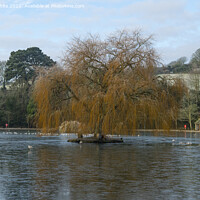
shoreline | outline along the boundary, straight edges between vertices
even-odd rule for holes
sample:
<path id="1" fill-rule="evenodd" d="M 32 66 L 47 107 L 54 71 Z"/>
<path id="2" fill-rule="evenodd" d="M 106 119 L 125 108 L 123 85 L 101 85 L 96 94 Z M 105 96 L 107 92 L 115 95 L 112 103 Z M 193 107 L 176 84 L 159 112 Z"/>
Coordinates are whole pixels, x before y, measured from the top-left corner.
<path id="1" fill-rule="evenodd" d="M 31 131 L 29 130 L 36 131 L 41 131 L 41 129 L 37 128 L 0 128 L 0 131 L 3 131 L 8 130 L 6 131 L 15 130 L 13 131 L 18 130 Z"/>
<path id="2" fill-rule="evenodd" d="M 191 132 L 195 133 L 193 132 L 197 133 L 200 133 L 200 131 L 192 130 L 177 129 L 163 130 L 165 129 L 136 129 L 135 133 L 136 132 L 177 132 L 184 133 L 182 132 L 186 133 L 184 132 L 189 133 L 193 133 Z"/>
<path id="3" fill-rule="evenodd" d="M 140 132 L 150 132 L 157 133 L 161 132 L 168 133 L 166 132 L 171 133 L 177 133 L 175 132 L 182 133 L 200 133 L 200 129 L 199 131 L 193 130 L 176 129 L 167 130 L 161 129 L 137 129 L 136 128 L 135 133 Z M 43 129 L 39 128 L 0 128 L 0 131 L 13 131 L 17 130 L 16 131 L 20 130 L 27 131 L 40 131 Z M 115 134 L 118 135 L 124 135 L 122 134 Z M 128 134 L 123 134 L 126 135 L 130 135 Z M 86 134 L 85 134 L 83 135 L 88 135 Z M 62 134 L 61 132 L 60 134 Z"/>

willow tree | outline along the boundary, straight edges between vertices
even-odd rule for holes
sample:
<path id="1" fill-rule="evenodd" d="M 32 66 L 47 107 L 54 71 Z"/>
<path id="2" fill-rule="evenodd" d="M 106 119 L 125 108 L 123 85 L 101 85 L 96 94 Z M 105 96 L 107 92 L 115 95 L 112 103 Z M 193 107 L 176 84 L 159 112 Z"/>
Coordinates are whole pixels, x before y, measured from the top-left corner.
<path id="1" fill-rule="evenodd" d="M 87 125 L 86 127 L 90 127 L 91 131 L 99 134 L 106 133 L 127 133 L 133 131 L 141 126 L 148 128 L 161 128 L 170 126 L 177 112 L 173 112 L 176 107 L 178 110 L 178 100 L 179 96 L 170 94 L 175 88 L 177 94 L 182 93 L 183 89 L 181 84 L 175 83 L 167 89 L 160 83 L 154 75 L 154 69 L 158 63 L 158 58 L 154 49 L 152 46 L 151 37 L 143 37 L 139 31 L 130 32 L 126 31 L 118 31 L 111 35 L 105 40 L 101 40 L 99 36 L 95 36 L 89 35 L 86 39 L 75 38 L 68 45 L 65 57 L 65 66 L 70 70 L 72 78 L 72 87 L 80 101 L 73 101 L 73 110 L 76 115 L 77 120 Z"/>
<path id="2" fill-rule="evenodd" d="M 59 88 L 55 81 L 61 81 L 60 77 L 53 73 L 51 78 L 47 76 L 42 78 L 37 81 L 36 94 L 42 92 L 36 99 L 41 110 L 42 115 L 38 122 L 43 124 L 46 121 L 56 123 L 48 118 L 52 113 L 52 106 L 58 105 L 55 99 L 50 100 L 50 96 L 55 96 L 62 105 L 55 111 L 59 110 L 60 118 L 67 120 L 76 120 L 85 126 L 85 132 L 97 133 L 100 137 L 104 134 L 114 134 L 118 133 L 123 134 L 133 133 L 138 128 L 161 128 L 171 126 L 176 117 L 178 110 L 178 101 L 182 94 L 183 88 L 181 83 L 175 82 L 172 84 L 159 80 L 154 74 L 154 69 L 158 64 L 158 57 L 152 45 L 152 38 L 142 36 L 141 32 L 137 31 L 130 32 L 128 31 L 118 31 L 103 40 L 98 36 L 89 35 L 85 39 L 75 37 L 68 43 L 66 53 L 64 58 L 65 64 L 65 70 L 61 71 L 60 75 L 64 77 L 62 81 L 64 85 L 61 90 L 70 97 L 67 101 L 61 96 L 57 95 Z M 46 86 L 46 82 L 50 85 L 56 86 L 54 90 Z M 71 110 L 66 115 L 60 113 L 65 110 Z M 43 95 L 43 103 L 41 97 L 45 90 L 49 94 Z M 50 122 L 48 126 L 52 126 Z"/>
<path id="3" fill-rule="evenodd" d="M 56 67 L 55 67 L 48 71 L 47 71 L 40 76 L 38 78 L 35 84 L 33 95 L 35 101 L 37 105 L 37 115 L 36 117 L 38 122 L 37 126 L 44 129 L 42 130 L 45 132 L 56 131 L 58 127 L 64 120 L 68 120 L 73 119 L 73 115 L 71 111 L 71 100 L 73 96 L 73 91 L 71 94 L 69 86 L 70 78 L 68 74 L 60 68 Z"/>

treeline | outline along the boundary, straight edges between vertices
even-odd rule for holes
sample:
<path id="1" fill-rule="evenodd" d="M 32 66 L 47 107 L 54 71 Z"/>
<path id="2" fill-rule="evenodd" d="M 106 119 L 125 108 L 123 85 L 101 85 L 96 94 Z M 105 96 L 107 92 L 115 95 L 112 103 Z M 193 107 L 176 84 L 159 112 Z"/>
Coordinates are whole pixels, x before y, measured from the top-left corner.
<path id="1" fill-rule="evenodd" d="M 63 67 L 58 67 L 52 59 L 43 53 L 39 48 L 35 47 L 17 51 L 11 53 L 9 60 L 1 63 L 2 74 L 1 79 L 2 88 L 0 94 L 0 107 L 1 113 L 0 118 L 1 126 L 5 126 L 6 122 L 11 127 L 37 127 L 41 128 L 45 131 L 57 130 L 59 125 L 65 121 L 78 121 L 81 125 L 78 132 L 105 134 L 131 134 L 137 129 L 168 129 L 181 127 L 185 121 L 181 115 L 184 104 L 187 104 L 186 97 L 189 91 L 183 81 L 177 78 L 169 80 L 156 74 L 160 65 L 160 61 L 155 50 L 152 45 L 152 41 L 151 37 L 143 37 L 140 31 L 119 31 L 110 35 L 103 40 L 99 36 L 93 35 L 89 35 L 85 38 L 75 37 L 68 43 L 63 61 Z"/>
<path id="2" fill-rule="evenodd" d="M 196 122 L 199 117 L 200 109 L 200 49 L 197 49 L 192 55 L 189 61 L 186 57 L 182 57 L 165 65 L 162 67 L 157 67 L 156 72 L 156 74 L 160 75 L 163 74 L 187 74 L 187 76 L 183 77 L 183 82 L 184 80 L 187 85 L 187 89 L 184 94 L 183 99 L 180 103 L 180 107 L 181 107 L 179 115 L 180 126 L 183 127 L 184 123 L 190 129 L 194 129 L 195 127 L 195 120 Z"/>
<path id="3" fill-rule="evenodd" d="M 161 66 L 163 67 L 158 67 L 156 71 L 157 74 L 172 74 L 185 73 L 200 72 L 200 49 L 197 49 L 192 55 L 189 61 L 188 61 L 187 57 L 181 57 L 174 61 L 173 61 L 166 65 Z"/>

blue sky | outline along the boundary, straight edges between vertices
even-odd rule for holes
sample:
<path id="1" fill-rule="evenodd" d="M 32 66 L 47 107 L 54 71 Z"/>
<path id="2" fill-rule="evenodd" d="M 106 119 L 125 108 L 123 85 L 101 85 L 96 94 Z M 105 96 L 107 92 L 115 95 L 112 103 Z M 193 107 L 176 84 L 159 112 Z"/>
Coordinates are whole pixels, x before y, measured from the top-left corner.
<path id="1" fill-rule="evenodd" d="M 73 35 L 79 36 L 83 36 L 89 33 L 99 34 L 103 37 L 119 29 L 131 29 L 129 30 L 141 29 L 145 35 L 154 35 L 154 46 L 165 64 L 185 55 L 189 60 L 193 52 L 200 48 L 200 0 L 108 0 L 35 0 L 0 0 L 0 60 L 4 60 L 8 59 L 11 51 L 15 51 L 19 49 L 25 49 L 32 46 L 38 46 L 55 60 L 59 61 L 63 56 L 67 43 Z M 81 5 L 81 8 L 38 8 L 39 6 L 44 5 L 48 6 L 53 5 Z M 10 8 L 4 8 L 5 5 Z M 34 6 L 37 8 L 30 8 Z"/>

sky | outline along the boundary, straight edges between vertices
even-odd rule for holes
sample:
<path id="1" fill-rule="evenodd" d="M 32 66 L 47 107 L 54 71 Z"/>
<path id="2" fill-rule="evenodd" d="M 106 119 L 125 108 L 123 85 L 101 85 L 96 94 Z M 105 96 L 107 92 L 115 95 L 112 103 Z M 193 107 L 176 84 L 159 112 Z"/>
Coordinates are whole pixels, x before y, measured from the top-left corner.
<path id="1" fill-rule="evenodd" d="M 136 30 L 140 29 L 145 36 L 153 35 L 153 45 L 158 53 L 163 63 L 166 64 L 179 58 L 185 56 L 190 59 L 192 54 L 200 47 L 200 0 L 61 0 L 0 0 L 0 60 L 7 60 L 11 52 L 20 49 L 24 49 L 35 46 L 39 47 L 46 54 L 55 60 L 60 61 L 63 57 L 67 44 L 73 36 L 85 36 L 89 33 L 98 34 L 103 38 L 107 35 L 121 29 Z"/>

